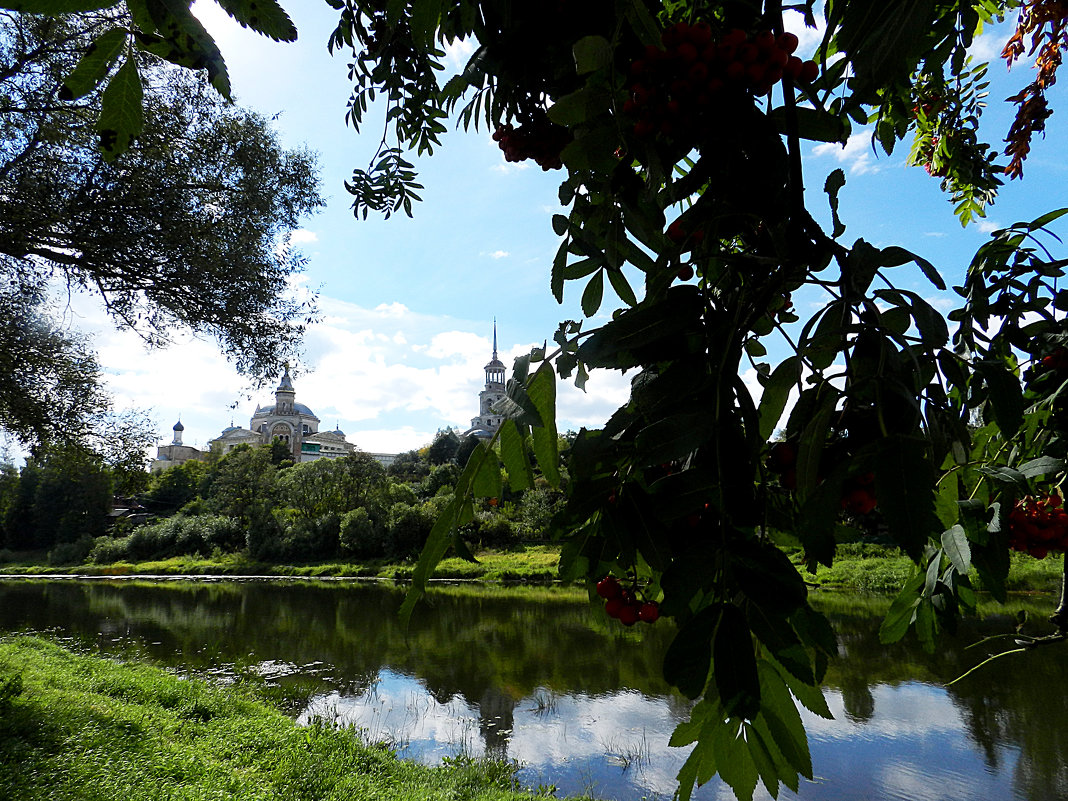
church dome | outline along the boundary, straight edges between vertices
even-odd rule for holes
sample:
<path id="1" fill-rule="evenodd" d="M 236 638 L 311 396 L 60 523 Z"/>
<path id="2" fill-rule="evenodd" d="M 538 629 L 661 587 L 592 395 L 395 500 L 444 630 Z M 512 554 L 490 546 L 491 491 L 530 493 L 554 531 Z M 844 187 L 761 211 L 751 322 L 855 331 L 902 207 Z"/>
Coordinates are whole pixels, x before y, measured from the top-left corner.
<path id="1" fill-rule="evenodd" d="M 318 422 L 319 419 L 306 404 L 295 402 L 292 404 L 294 412 L 293 413 L 313 418 Z M 254 419 L 257 418 L 273 416 L 276 414 L 275 409 L 275 405 L 260 407 L 253 416 Z"/>
<path id="2" fill-rule="evenodd" d="M 180 420 L 173 426 L 173 431 L 177 432 L 181 432 L 186 429 Z"/>

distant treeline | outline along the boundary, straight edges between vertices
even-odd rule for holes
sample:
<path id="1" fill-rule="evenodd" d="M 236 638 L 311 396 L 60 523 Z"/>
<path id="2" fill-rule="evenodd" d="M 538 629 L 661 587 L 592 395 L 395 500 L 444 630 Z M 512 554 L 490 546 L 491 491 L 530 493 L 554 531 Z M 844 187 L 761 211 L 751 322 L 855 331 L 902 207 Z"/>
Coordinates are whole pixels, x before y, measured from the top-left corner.
<path id="1" fill-rule="evenodd" d="M 91 453 L 69 448 L 43 449 L 18 470 L 8 465 L 0 469 L 0 560 L 10 560 L 17 552 L 47 551 L 50 564 L 105 563 L 242 552 L 259 561 L 298 562 L 337 558 L 404 560 L 418 554 L 440 510 L 451 496 L 468 445 L 449 430 L 439 432 L 430 446 L 400 455 L 388 469 L 369 455 L 358 451 L 341 458 L 294 464 L 288 448 L 279 442 L 257 447 L 241 446 L 224 455 L 211 454 L 206 461 L 188 461 L 155 474 L 109 466 Z M 469 542 L 491 548 L 546 538 L 550 519 L 563 499 L 540 479 L 534 489 L 512 494 L 506 484 L 501 498 L 484 501 L 466 532 Z M 116 503 L 116 492 L 126 497 Z"/>

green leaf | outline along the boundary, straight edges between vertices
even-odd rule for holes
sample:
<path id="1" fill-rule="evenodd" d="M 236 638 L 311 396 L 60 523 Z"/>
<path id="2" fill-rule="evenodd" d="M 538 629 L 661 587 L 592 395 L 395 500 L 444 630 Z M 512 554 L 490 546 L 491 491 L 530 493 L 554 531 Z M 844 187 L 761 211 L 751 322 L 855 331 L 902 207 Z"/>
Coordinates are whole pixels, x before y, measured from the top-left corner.
<path id="1" fill-rule="evenodd" d="M 848 122 L 839 117 L 822 110 L 800 106 L 796 110 L 797 131 L 801 138 L 820 142 L 844 143 L 848 138 L 850 128 Z M 775 124 L 778 131 L 786 131 L 786 124 L 785 107 L 777 107 L 767 115 Z"/>
<path id="2" fill-rule="evenodd" d="M 560 485 L 558 438 L 556 423 L 556 377 L 550 362 L 545 362 L 538 369 L 528 385 L 528 395 L 541 417 L 542 425 L 532 427 L 532 446 L 542 475 L 553 489 L 559 489 Z"/>
<path id="3" fill-rule="evenodd" d="M 828 196 L 832 217 L 833 229 L 832 238 L 836 239 L 846 231 L 846 227 L 840 220 L 838 211 L 839 207 L 839 192 L 846 182 L 845 172 L 840 168 L 836 168 L 828 176 L 825 182 L 824 191 Z"/>
<path id="4" fill-rule="evenodd" d="M 519 491 L 531 488 L 534 484 L 534 475 L 527 454 L 525 441 L 514 420 L 508 418 L 500 427 L 501 456 L 508 474 L 510 488 L 514 491 Z"/>
<path id="5" fill-rule="evenodd" d="M 764 659 L 774 667 L 788 687 L 792 695 L 805 706 L 808 710 L 825 719 L 830 720 L 834 719 L 819 682 L 809 683 L 792 672 L 770 655 L 765 655 Z"/>
<path id="6" fill-rule="evenodd" d="M 923 438 L 892 434 L 879 442 L 875 464 L 875 491 L 890 534 L 912 559 L 918 559 L 928 538 L 943 530 L 935 511 L 935 477 L 933 468 L 927 455 L 927 443 Z"/>
<path id="7" fill-rule="evenodd" d="M 572 93 L 559 98 L 547 111 L 547 115 L 552 122 L 565 127 L 572 128 L 586 122 L 592 114 L 596 114 L 600 110 L 590 92 L 586 89 L 580 89 Z"/>
<path id="8" fill-rule="evenodd" d="M 425 594 L 426 584 L 447 551 L 452 538 L 452 531 L 457 527 L 463 504 L 462 496 L 457 493 L 441 512 L 424 545 L 412 574 L 412 582 L 406 594 L 398 613 L 404 627 L 407 628 L 414 610 L 419 601 Z"/>
<path id="9" fill-rule="evenodd" d="M 971 567 L 971 551 L 965 531 L 962 525 L 957 524 L 943 532 L 941 540 L 943 551 L 960 575 L 967 575 Z"/>
<path id="10" fill-rule="evenodd" d="M 477 465 L 471 481 L 471 493 L 474 497 L 499 498 L 502 492 L 502 484 L 499 461 L 495 452 L 486 443 L 479 441 L 470 458 Z"/>
<path id="11" fill-rule="evenodd" d="M 741 732 L 737 722 L 731 721 L 726 725 L 717 726 L 712 733 L 712 740 L 717 756 L 718 771 L 721 778 L 731 789 L 738 801 L 751 801 L 759 777 L 757 769 L 750 754 L 750 748 L 740 736 Z"/>
<path id="12" fill-rule="evenodd" d="M 788 401 L 790 391 L 799 384 L 801 376 L 801 362 L 799 357 L 791 356 L 778 365 L 764 384 L 758 409 L 760 435 L 763 440 L 769 440 L 777 426 Z"/>
<path id="13" fill-rule="evenodd" d="M 143 89 L 134 59 L 127 59 L 111 79 L 101 96 L 101 110 L 97 125 L 101 150 L 106 161 L 111 161 L 128 149 L 134 138 L 142 132 L 144 123 L 143 110 Z"/>
<path id="14" fill-rule="evenodd" d="M 98 87 L 114 66 L 127 41 L 128 32 L 120 28 L 113 28 L 100 35 L 87 50 L 72 72 L 65 79 L 59 94 L 62 100 L 71 100 L 81 98 Z"/>
<path id="15" fill-rule="evenodd" d="M 885 645 L 896 642 L 904 636 L 913 620 L 915 615 L 915 611 L 921 600 L 920 592 L 926 581 L 926 574 L 921 571 L 916 574 L 906 583 L 901 591 L 892 603 L 880 627 L 879 634 L 880 642 Z"/>
<path id="16" fill-rule="evenodd" d="M 216 0 L 221 8 L 240 24 L 276 41 L 292 42 L 297 39 L 297 29 L 286 12 L 275 0 Z"/>
<path id="17" fill-rule="evenodd" d="M 1048 456 L 1043 456 L 1031 460 L 1023 464 L 1018 467 L 1019 472 L 1024 476 L 1029 479 L 1051 474 L 1058 474 L 1066 470 L 1066 464 L 1064 460 Z"/>
<path id="18" fill-rule="evenodd" d="M 944 528 L 950 528 L 958 522 L 959 516 L 958 492 L 956 479 L 954 475 L 944 477 L 939 485 L 938 491 L 935 497 L 936 513 Z"/>
<path id="19" fill-rule="evenodd" d="M 603 295 L 603 273 L 599 271 L 592 276 L 583 293 L 581 300 L 581 305 L 583 313 L 586 317 L 590 317 L 594 316 L 600 307 Z"/>
<path id="20" fill-rule="evenodd" d="M 613 50 L 608 40 L 601 36 L 590 35 L 578 40 L 573 46 L 573 52 L 577 74 L 582 75 L 590 73 L 611 64 Z"/>
<path id="21" fill-rule="evenodd" d="M 886 266 L 895 266 L 912 261 L 918 266 L 927 278 L 937 289 L 945 291 L 947 287 L 939 272 L 929 261 L 906 249 L 896 246 L 892 246 L 881 251 Z"/>
<path id="22" fill-rule="evenodd" d="M 721 704 L 728 715 L 752 719 L 760 710 L 760 696 L 761 688 L 749 625 L 743 612 L 732 604 L 723 604 L 713 643 L 713 676 Z"/>
<path id="23" fill-rule="evenodd" d="M 205 69 L 210 83 L 226 99 L 231 99 L 231 87 L 224 59 L 215 41 L 199 21 L 191 12 L 187 0 L 149 0 L 145 5 L 161 38 L 149 37 L 139 37 L 143 49 L 180 66 L 195 69 Z"/>
<path id="24" fill-rule="evenodd" d="M 665 653 L 663 668 L 663 674 L 666 681 L 677 688 L 688 698 L 697 698 L 702 694 L 708 679 L 712 656 L 712 637 L 721 615 L 721 606 L 711 606 L 703 609 L 681 626 Z"/>
<path id="25" fill-rule="evenodd" d="M 633 308 L 627 310 L 592 334 L 579 348 L 579 358 L 589 366 L 621 369 L 680 356 L 690 350 L 692 342 L 703 347 L 698 332 L 704 305 L 697 288 L 691 285 L 673 287 L 662 299 L 654 300 L 647 298 Z"/>
<path id="26" fill-rule="evenodd" d="M 793 699 L 786 685 L 776 671 L 765 660 L 760 660 L 757 664 L 760 684 L 762 702 L 761 713 L 755 724 L 759 728 L 762 719 L 776 745 L 789 764 L 799 773 L 807 778 L 812 779 L 812 768 L 811 757 L 803 724 Z"/>
<path id="27" fill-rule="evenodd" d="M 442 13 L 443 0 L 413 0 L 411 10 L 408 17 L 414 43 L 418 46 L 429 47 L 433 44 L 435 35 Z"/>
<path id="28" fill-rule="evenodd" d="M 992 408 L 994 418 L 1005 439 L 1011 439 L 1019 429 L 1023 422 L 1023 417 L 1026 405 L 1021 384 L 1017 376 L 1003 362 L 996 360 L 982 360 L 975 363 L 976 372 L 982 377 L 988 388 L 988 400 Z"/>
<path id="29" fill-rule="evenodd" d="M 632 307 L 637 304 L 637 299 L 625 276 L 621 270 L 617 269 L 608 269 L 607 272 L 609 279 L 611 285 L 618 296 L 626 305 Z"/>

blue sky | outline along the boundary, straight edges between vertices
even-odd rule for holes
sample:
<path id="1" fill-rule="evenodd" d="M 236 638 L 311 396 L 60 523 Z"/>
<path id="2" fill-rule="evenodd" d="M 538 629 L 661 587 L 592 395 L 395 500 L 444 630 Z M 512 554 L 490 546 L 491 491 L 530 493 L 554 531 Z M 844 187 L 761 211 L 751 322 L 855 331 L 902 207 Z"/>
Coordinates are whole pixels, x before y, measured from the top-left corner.
<path id="1" fill-rule="evenodd" d="M 306 146 L 319 153 L 327 208 L 306 222 L 295 238 L 308 263 L 298 288 L 318 291 L 323 322 L 308 331 L 302 373 L 295 377 L 298 400 L 312 407 L 327 429 L 339 425 L 359 448 L 374 452 L 398 452 L 426 444 L 442 426 L 466 427 L 477 412 L 477 397 L 490 354 L 493 318 L 497 317 L 501 357 L 506 363 L 552 335 L 560 319 L 580 319 L 580 286 L 568 286 L 562 307 L 549 292 L 549 268 L 558 243 L 550 225 L 562 172 L 543 173 L 537 166 L 508 164 L 487 132 L 450 132 L 433 158 L 416 160 L 425 190 L 412 218 L 354 220 L 343 184 L 354 168 L 365 168 L 381 136 L 381 125 L 373 115 L 359 136 L 344 124 L 349 88 L 345 53 L 331 58 L 324 46 L 337 14 L 323 2 L 285 3 L 301 34 L 296 44 L 277 44 L 240 28 L 212 3 L 200 0 L 195 9 L 221 43 L 238 101 L 272 117 L 286 146 Z M 898 243 L 932 260 L 950 283 L 959 282 L 969 259 L 991 230 L 1068 204 L 1068 169 L 1063 154 L 1063 109 L 1049 121 L 1047 138 L 1037 141 L 1025 168 L 1026 180 L 1006 186 L 987 220 L 962 230 L 935 179 L 904 165 L 907 142 L 893 159 L 872 151 L 869 131 L 857 131 L 847 146 L 806 144 L 806 180 L 811 208 L 821 222 L 830 220 L 821 187 L 829 171 L 842 166 L 849 179 L 840 197 L 847 244 L 861 236 L 879 247 Z M 231 423 L 245 426 L 257 403 L 271 402 L 273 386 L 253 389 L 222 359 L 213 343 L 181 338 L 168 350 L 147 353 L 133 334 L 111 330 L 99 309 L 82 299 L 67 311 L 70 323 L 91 333 L 118 404 L 150 409 L 164 443 L 180 415 L 187 444 L 203 445 Z M 612 373 L 595 373 L 585 394 L 561 388 L 560 429 L 599 425 L 626 398 L 628 378 Z M 997 58 L 1010 26 L 1003 26 L 981 38 L 976 51 L 992 61 L 990 107 L 984 119 L 994 143 L 1008 131 L 1013 109 L 1001 100 L 1031 81 L 1030 63 L 1018 64 L 1009 74 Z M 903 284 L 933 298 L 935 294 L 914 272 L 901 274 Z M 462 45 L 449 53 L 449 67 L 461 67 L 468 53 Z M 601 324 L 615 305 L 608 296 L 601 315 L 584 326 Z M 823 300 L 811 295 L 794 299 L 801 311 Z M 1058 84 L 1050 95 L 1055 109 L 1064 87 Z M 812 46 L 818 33 L 801 37 Z"/>

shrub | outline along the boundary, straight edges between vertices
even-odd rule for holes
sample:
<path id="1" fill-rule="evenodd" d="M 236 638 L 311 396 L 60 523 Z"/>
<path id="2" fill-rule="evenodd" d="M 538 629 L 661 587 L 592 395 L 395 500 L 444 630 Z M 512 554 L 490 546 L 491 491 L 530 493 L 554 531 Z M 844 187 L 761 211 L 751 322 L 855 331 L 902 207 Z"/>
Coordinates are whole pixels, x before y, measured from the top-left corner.
<path id="1" fill-rule="evenodd" d="M 479 513 L 475 522 L 477 526 L 475 535 L 482 546 L 491 547 L 501 547 L 514 544 L 516 540 L 516 531 L 512 523 L 500 514 L 490 513 Z"/>
<path id="2" fill-rule="evenodd" d="M 436 517 L 429 505 L 414 506 L 398 502 L 390 508 L 388 523 L 388 537 L 390 555 L 404 559 L 416 555 L 422 547 L 430 533 Z"/>
<path id="3" fill-rule="evenodd" d="M 72 565 L 83 564 L 87 560 L 94 544 L 94 539 L 88 535 L 84 535 L 75 541 L 60 543 L 48 552 L 48 564 L 53 565 Z"/>
<path id="4" fill-rule="evenodd" d="M 367 508 L 361 507 L 350 511 L 343 515 L 340 522 L 340 545 L 343 552 L 357 558 L 366 559 L 386 556 L 388 543 L 380 521 L 374 519 Z M 406 487 L 407 485 L 392 485 Z"/>
<path id="5" fill-rule="evenodd" d="M 88 558 L 95 563 L 109 563 L 122 560 L 142 561 L 184 555 L 209 556 L 215 549 L 237 551 L 244 543 L 244 537 L 237 520 L 219 515 L 203 515 L 187 516 L 182 514 L 139 527 L 125 537 L 99 538 L 93 546 Z"/>

